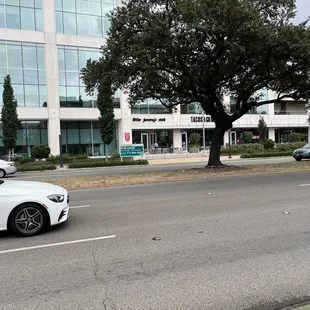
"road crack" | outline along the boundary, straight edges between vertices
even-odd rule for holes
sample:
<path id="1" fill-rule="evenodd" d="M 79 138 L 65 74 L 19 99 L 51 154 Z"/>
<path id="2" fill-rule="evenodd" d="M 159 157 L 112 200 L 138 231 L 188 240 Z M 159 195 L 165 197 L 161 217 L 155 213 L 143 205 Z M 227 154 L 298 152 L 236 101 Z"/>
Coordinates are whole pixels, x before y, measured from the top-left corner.
<path id="1" fill-rule="evenodd" d="M 99 282 L 103 284 L 103 290 L 104 298 L 102 302 L 103 308 L 103 310 L 117 310 L 117 307 L 113 300 L 108 296 L 108 286 L 107 281 L 105 281 L 101 278 L 99 276 L 99 264 L 96 257 L 95 250 L 96 249 L 92 248 L 92 257 L 94 266 L 93 269 L 94 279 Z"/>

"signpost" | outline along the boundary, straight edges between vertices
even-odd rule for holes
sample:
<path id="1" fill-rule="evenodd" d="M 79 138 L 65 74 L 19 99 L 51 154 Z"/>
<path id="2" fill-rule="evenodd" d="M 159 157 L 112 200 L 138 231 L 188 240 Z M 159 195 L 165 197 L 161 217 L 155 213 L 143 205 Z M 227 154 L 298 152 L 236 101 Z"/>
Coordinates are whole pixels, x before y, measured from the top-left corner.
<path id="1" fill-rule="evenodd" d="M 142 160 L 142 156 L 144 155 L 144 145 L 142 144 L 132 144 L 130 145 L 124 145 L 120 146 L 120 153 L 121 161 L 123 157 L 135 157 L 140 156 Z"/>

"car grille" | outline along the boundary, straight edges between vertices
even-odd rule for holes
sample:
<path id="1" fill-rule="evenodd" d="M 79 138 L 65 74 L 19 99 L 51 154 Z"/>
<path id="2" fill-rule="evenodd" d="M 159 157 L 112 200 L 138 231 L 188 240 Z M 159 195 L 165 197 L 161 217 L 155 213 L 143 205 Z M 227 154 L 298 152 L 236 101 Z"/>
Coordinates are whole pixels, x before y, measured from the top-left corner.
<path id="1" fill-rule="evenodd" d="M 69 195 L 67 195 L 67 202 L 69 205 L 70 200 Z"/>

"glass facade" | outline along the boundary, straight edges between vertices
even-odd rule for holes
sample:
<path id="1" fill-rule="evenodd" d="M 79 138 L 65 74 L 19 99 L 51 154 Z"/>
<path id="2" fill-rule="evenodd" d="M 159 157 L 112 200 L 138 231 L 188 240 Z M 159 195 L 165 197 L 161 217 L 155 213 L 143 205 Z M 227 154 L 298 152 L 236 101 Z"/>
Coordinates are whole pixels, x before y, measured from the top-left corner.
<path id="1" fill-rule="evenodd" d="M 81 78 L 80 73 L 81 69 L 85 66 L 88 59 L 90 58 L 94 60 L 99 59 L 101 54 L 99 49 L 89 49 L 76 47 L 58 46 L 58 61 L 59 81 L 59 85 L 60 107 L 89 108 L 96 108 L 97 106 L 96 101 L 97 97 L 96 93 L 92 96 L 88 96 L 85 91 L 85 86 Z M 119 108 L 120 106 L 120 93 L 116 92 L 114 100 L 114 107 Z"/>
<path id="2" fill-rule="evenodd" d="M 0 28 L 20 29 L 24 30 L 39 31 L 43 31 L 43 21 L 42 0 L 0 0 Z"/>
<path id="3" fill-rule="evenodd" d="M 99 124 L 97 121 L 61 121 L 62 150 L 64 154 L 86 154 L 90 156 L 105 156 L 105 145 L 102 141 L 100 133 Z M 108 154 L 118 153 L 118 132 L 117 121 L 116 124 L 116 128 L 114 137 L 114 141 L 109 145 Z"/>
<path id="4" fill-rule="evenodd" d="M 57 33 L 60 33 L 72 35 L 86 36 L 105 37 L 110 26 L 110 22 L 106 14 L 115 8 L 115 0 L 56 0 L 56 29 Z"/>
<path id="5" fill-rule="evenodd" d="M 181 114 L 202 114 L 202 108 L 200 103 L 194 102 L 195 103 L 185 104 L 181 105 Z"/>
<path id="6" fill-rule="evenodd" d="M 131 110 L 132 114 L 171 114 L 173 109 L 165 107 L 161 102 L 157 100 L 150 99 L 141 103 L 137 103 L 133 106 Z"/>
<path id="7" fill-rule="evenodd" d="M 161 130 L 132 130 L 132 139 L 134 144 L 143 144 L 146 151 L 150 151 L 154 148 L 154 144 L 157 143 L 159 148 L 162 149 L 167 149 L 165 150 L 160 150 L 160 152 L 164 151 L 166 152 L 170 152 L 170 150 L 173 146 L 173 130 L 167 130 L 163 129 Z"/>
<path id="8" fill-rule="evenodd" d="M 15 149 L 15 153 L 26 155 L 30 155 L 31 148 L 32 146 L 42 144 L 47 145 L 48 143 L 47 121 L 20 121 L 19 126 L 17 140 L 17 145 Z M 6 155 L 3 146 L 2 139 L 0 139 L 0 156 Z M 2 125 L 0 122 L 0 134 L 2 134 Z"/>
<path id="9" fill-rule="evenodd" d="M 45 62 L 44 45 L 41 44 L 25 43 L 9 41 L 0 41 L 0 74 L 1 78 L 0 83 L 0 89 L 3 90 L 3 78 L 9 73 L 11 77 L 12 86 L 14 90 L 14 96 L 18 107 L 30 107 L 35 108 L 47 106 L 47 97 L 45 71 Z M 2 106 L 2 100 L 0 104 Z"/>

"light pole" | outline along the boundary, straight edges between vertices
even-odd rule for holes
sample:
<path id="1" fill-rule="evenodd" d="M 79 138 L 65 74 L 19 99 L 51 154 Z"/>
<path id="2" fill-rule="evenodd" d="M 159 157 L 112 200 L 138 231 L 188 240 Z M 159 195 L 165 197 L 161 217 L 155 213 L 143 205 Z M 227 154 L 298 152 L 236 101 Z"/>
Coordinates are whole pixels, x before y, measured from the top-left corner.
<path id="1" fill-rule="evenodd" d="M 309 99 L 305 105 L 305 108 L 307 112 L 307 116 L 308 118 L 307 117 L 308 127 L 308 143 L 310 143 L 310 104 Z"/>
<path id="2" fill-rule="evenodd" d="M 204 109 L 202 109 L 202 115 L 203 129 L 203 148 L 204 152 L 206 150 L 205 145 L 205 124 L 204 120 L 205 118 Z"/>
<path id="3" fill-rule="evenodd" d="M 231 128 L 228 133 L 229 135 L 229 154 L 228 158 L 232 158 L 231 153 Z"/>

